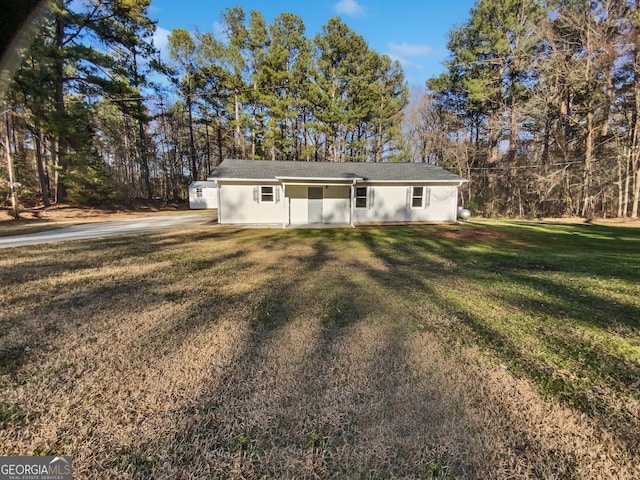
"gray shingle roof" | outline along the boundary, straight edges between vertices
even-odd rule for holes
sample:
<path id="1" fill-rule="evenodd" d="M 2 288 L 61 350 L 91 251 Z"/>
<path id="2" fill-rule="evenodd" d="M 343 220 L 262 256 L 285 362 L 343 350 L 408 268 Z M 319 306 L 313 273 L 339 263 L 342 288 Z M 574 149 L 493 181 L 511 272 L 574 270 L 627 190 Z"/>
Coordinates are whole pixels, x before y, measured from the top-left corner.
<path id="1" fill-rule="evenodd" d="M 209 178 L 214 179 L 233 179 L 264 180 L 280 178 L 313 179 L 336 179 L 347 180 L 356 178 L 371 181 L 449 181 L 453 182 L 466 181 L 464 178 L 434 165 L 422 163 L 403 163 L 311 162 L 250 160 L 226 159 L 220 164 Z"/>

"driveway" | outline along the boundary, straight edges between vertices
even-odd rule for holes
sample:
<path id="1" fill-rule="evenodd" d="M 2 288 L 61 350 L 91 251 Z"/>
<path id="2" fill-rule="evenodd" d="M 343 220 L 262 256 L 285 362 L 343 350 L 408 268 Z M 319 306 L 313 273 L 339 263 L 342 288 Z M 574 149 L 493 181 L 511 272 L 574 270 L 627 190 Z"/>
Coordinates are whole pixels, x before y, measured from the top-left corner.
<path id="1" fill-rule="evenodd" d="M 83 239 L 100 238 L 110 236 L 193 227 L 212 222 L 213 216 L 198 214 L 188 214 L 184 215 L 171 215 L 146 217 L 122 220 L 91 223 L 31 234 L 0 237 L 0 248 L 4 248 Z"/>

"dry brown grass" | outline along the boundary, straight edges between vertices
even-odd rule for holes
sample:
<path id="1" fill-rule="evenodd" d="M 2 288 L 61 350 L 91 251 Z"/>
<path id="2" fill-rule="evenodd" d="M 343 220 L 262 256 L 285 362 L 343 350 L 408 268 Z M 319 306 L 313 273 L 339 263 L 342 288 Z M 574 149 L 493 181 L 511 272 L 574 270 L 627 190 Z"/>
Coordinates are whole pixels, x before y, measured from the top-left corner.
<path id="1" fill-rule="evenodd" d="M 1 290 L 0 343 L 0 453 L 5 454 L 72 454 L 76 478 L 613 478 L 639 478 L 638 454 L 591 418 L 541 397 L 528 381 L 516 378 L 472 342 L 460 341 L 469 327 L 413 288 L 351 231 L 328 231 L 315 236 L 282 231 L 199 228 L 181 234 L 161 233 L 0 251 Z"/>

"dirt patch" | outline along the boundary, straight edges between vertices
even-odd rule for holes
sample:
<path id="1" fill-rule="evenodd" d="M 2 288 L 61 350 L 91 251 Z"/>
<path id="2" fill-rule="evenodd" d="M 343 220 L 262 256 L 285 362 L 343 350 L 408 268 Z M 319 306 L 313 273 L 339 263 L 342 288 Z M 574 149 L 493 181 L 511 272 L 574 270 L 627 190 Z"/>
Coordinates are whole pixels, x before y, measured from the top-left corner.
<path id="1" fill-rule="evenodd" d="M 500 232 L 494 230 L 476 229 L 449 229 L 437 232 L 438 236 L 449 239 L 461 238 L 465 239 L 488 240 L 493 240 L 506 236 Z"/>
<path id="2" fill-rule="evenodd" d="M 556 223 L 579 224 L 593 224 L 597 225 L 620 226 L 638 228 L 640 228 L 640 219 L 626 218 L 608 218 L 586 219 L 578 217 L 570 217 L 554 218 L 546 217 L 540 220 L 543 223 Z"/>
<path id="3" fill-rule="evenodd" d="M 188 203 L 175 203 L 153 202 L 146 203 L 135 202 L 130 204 L 111 204 L 93 207 L 64 204 L 51 206 L 47 208 L 41 207 L 37 208 L 21 209 L 19 222 L 35 222 L 43 220 L 49 221 L 86 220 L 95 219 L 100 220 L 109 219 L 113 220 L 126 217 L 159 214 L 165 214 L 169 212 L 189 210 Z M 10 214 L 9 210 L 5 209 L 0 216 L 0 222 L 16 222 Z"/>
<path id="4" fill-rule="evenodd" d="M 493 266 L 497 269 L 502 270 L 514 270 L 537 271 L 545 271 L 554 272 L 565 271 L 568 270 L 564 267 L 557 265 L 538 263 L 532 264 L 524 263 L 526 264 L 508 263 L 500 263 Z"/>

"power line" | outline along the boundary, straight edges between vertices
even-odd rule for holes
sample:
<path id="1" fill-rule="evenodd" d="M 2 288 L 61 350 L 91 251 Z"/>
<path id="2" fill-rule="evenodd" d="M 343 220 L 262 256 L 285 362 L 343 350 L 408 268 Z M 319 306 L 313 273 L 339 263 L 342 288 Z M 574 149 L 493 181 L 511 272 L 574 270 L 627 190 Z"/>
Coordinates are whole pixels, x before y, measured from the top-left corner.
<path id="1" fill-rule="evenodd" d="M 566 167 L 577 164 L 584 165 L 584 159 L 579 161 L 559 162 L 553 163 L 539 164 L 517 165 L 492 166 L 486 167 L 469 167 L 465 170 L 474 171 L 493 171 L 498 170 L 525 169 L 535 169 L 548 166 L 550 167 L 557 166 Z M 598 160 L 593 160 L 592 163 L 595 164 L 599 163 Z"/>

